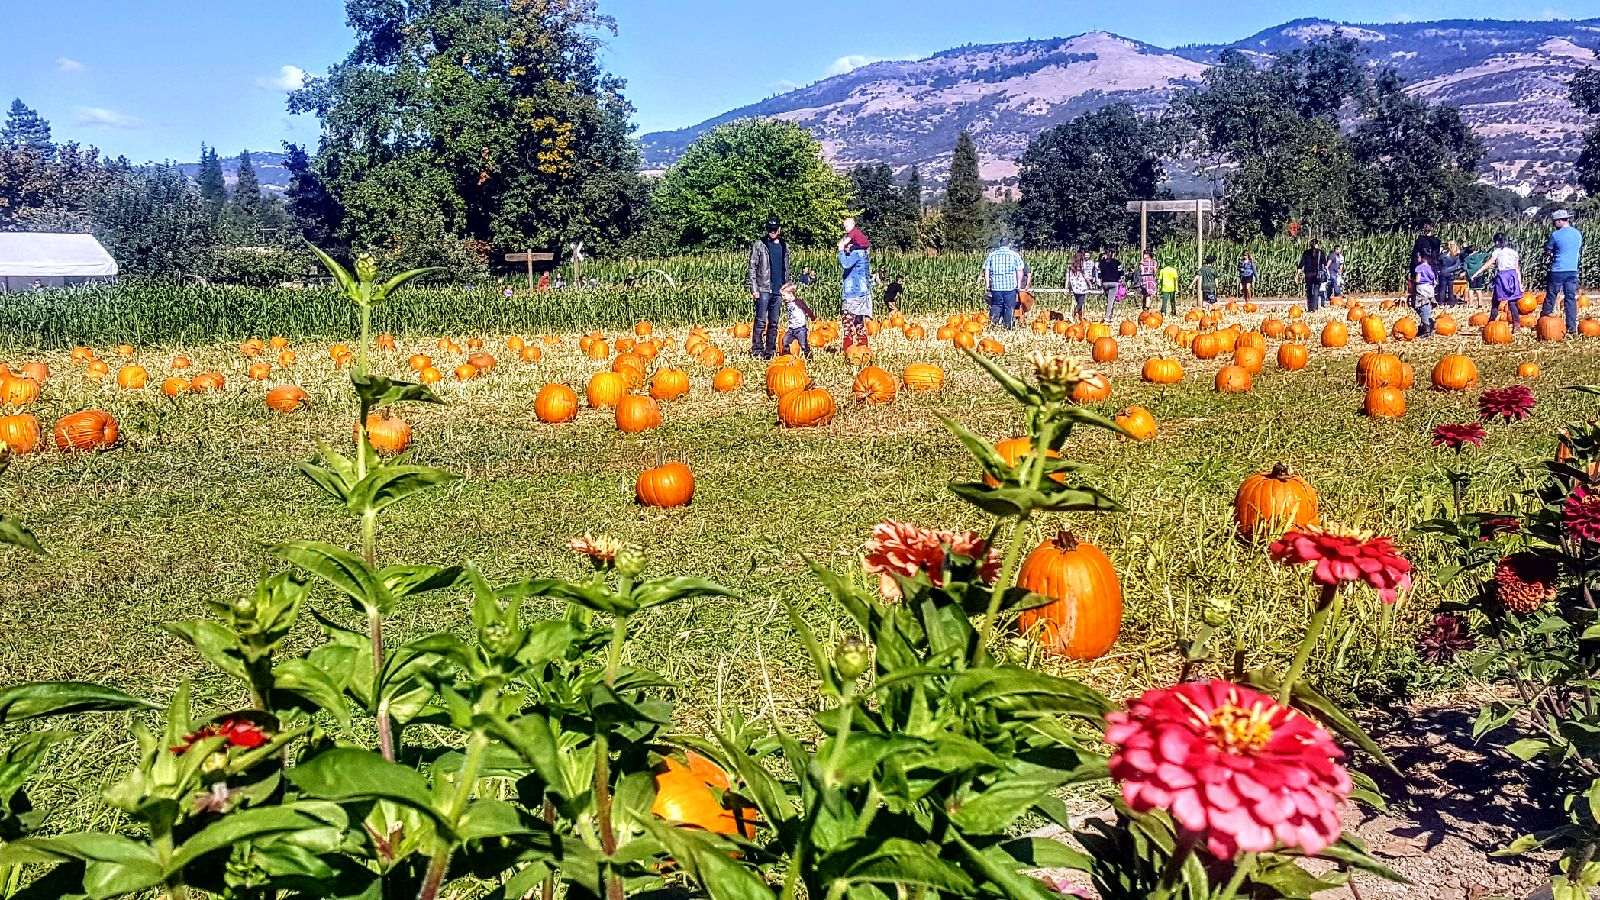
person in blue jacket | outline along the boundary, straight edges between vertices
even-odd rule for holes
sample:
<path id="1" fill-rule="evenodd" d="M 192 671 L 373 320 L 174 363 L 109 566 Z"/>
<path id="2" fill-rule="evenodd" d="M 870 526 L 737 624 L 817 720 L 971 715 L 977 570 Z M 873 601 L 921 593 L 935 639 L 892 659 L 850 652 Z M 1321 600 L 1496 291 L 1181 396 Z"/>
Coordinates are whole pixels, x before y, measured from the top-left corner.
<path id="1" fill-rule="evenodd" d="M 1580 259 L 1583 247 L 1583 234 L 1571 224 L 1572 213 L 1562 208 L 1551 215 L 1555 225 L 1546 248 L 1550 255 L 1550 270 L 1548 287 L 1541 315 L 1553 314 L 1557 294 L 1563 295 L 1566 326 L 1568 335 L 1575 335 L 1578 329 L 1577 304 Z"/>
<path id="2" fill-rule="evenodd" d="M 839 243 L 838 256 L 843 273 L 841 314 L 842 348 L 847 351 L 855 345 L 868 346 L 866 320 L 872 317 L 872 281 L 869 257 L 870 241 L 859 228 L 855 228 L 853 220 L 846 223 L 846 233 Z"/>

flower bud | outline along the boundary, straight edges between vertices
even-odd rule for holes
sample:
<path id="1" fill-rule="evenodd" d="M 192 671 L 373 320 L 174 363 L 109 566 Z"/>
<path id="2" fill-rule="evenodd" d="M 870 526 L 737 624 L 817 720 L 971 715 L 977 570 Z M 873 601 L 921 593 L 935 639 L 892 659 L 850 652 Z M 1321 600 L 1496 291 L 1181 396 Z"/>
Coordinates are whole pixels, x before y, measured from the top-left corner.
<path id="1" fill-rule="evenodd" d="M 1094 374 L 1091 370 L 1085 368 L 1075 359 L 1058 355 L 1044 351 L 1035 351 L 1028 357 L 1033 366 L 1036 379 L 1043 385 L 1053 385 L 1069 388 L 1081 381 L 1086 380 Z"/>
<path id="2" fill-rule="evenodd" d="M 636 578 L 644 572 L 647 560 L 642 549 L 631 545 L 625 545 L 616 553 L 615 564 L 618 574 L 626 578 Z"/>
<path id="3" fill-rule="evenodd" d="M 363 253 L 356 259 L 356 275 L 359 280 L 365 282 L 371 282 L 376 280 L 378 276 L 378 269 L 376 259 L 370 254 Z"/>
<path id="4" fill-rule="evenodd" d="M 861 676 L 871 664 L 872 653 L 871 646 L 856 638 L 846 638 L 839 643 L 834 658 L 835 665 L 841 677 L 847 681 L 853 681 Z"/>
<path id="5" fill-rule="evenodd" d="M 1232 610 L 1232 604 L 1231 599 L 1219 597 L 1210 597 L 1205 600 L 1201 613 L 1201 618 L 1205 625 L 1214 628 L 1219 628 L 1226 624 L 1231 616 Z"/>

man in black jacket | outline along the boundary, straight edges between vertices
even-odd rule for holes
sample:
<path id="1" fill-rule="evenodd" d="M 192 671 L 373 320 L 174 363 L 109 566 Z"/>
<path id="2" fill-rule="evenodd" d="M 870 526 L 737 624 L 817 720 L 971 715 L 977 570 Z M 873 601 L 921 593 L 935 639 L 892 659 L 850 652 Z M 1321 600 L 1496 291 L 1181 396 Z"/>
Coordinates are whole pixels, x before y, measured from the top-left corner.
<path id="1" fill-rule="evenodd" d="M 1297 279 L 1304 280 L 1308 312 L 1314 312 L 1321 308 L 1323 298 L 1322 291 L 1327 272 L 1328 254 L 1320 248 L 1320 240 L 1312 239 L 1302 255 L 1297 272 Z"/>
<path id="2" fill-rule="evenodd" d="M 754 320 L 751 334 L 752 340 L 751 353 L 758 358 L 771 359 L 776 353 L 782 289 L 789 279 L 789 263 L 786 245 L 781 238 L 781 224 L 777 218 L 767 220 L 765 237 L 752 243 L 750 251 L 748 269 L 749 287 L 754 303 Z"/>

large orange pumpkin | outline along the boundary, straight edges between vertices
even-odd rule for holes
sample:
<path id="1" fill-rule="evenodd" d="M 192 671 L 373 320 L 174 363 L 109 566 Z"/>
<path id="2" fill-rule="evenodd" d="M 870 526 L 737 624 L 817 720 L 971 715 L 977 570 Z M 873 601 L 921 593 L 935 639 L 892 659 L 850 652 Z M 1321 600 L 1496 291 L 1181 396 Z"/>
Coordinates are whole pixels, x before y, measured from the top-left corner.
<path id="1" fill-rule="evenodd" d="M 1535 338 L 1540 341 L 1559 341 L 1565 338 L 1567 333 L 1564 319 L 1559 316 L 1551 315 L 1538 318 L 1535 327 Z"/>
<path id="2" fill-rule="evenodd" d="M 0 377 L 0 403 L 9 406 L 23 406 L 37 401 L 40 395 L 40 384 L 34 379 L 19 375 L 6 374 Z"/>
<path id="3" fill-rule="evenodd" d="M 1078 541 L 1071 533 L 1063 532 L 1037 546 L 1024 560 L 1017 577 L 1018 587 L 1053 600 L 1046 605 L 1023 611 L 1018 620 L 1018 627 L 1025 634 L 1032 634 L 1050 652 L 1073 659 L 1086 660 L 1099 658 L 1109 651 L 1119 637 L 1123 612 L 1122 593 L 1116 571 L 1104 553 L 1093 544 Z"/>
<path id="4" fill-rule="evenodd" d="M 1582 335 L 1589 337 L 1600 336 L 1600 319 L 1590 318 L 1585 318 L 1579 321 L 1579 330 Z"/>
<path id="5" fill-rule="evenodd" d="M 768 396 L 780 399 L 788 393 L 805 389 L 811 382 L 804 364 L 796 362 L 775 363 L 768 367 L 766 374 L 766 391 Z"/>
<path id="6" fill-rule="evenodd" d="M 265 396 L 265 402 L 269 409 L 281 413 L 287 414 L 299 410 L 309 399 L 308 394 L 298 386 L 292 385 L 283 385 L 270 389 Z"/>
<path id="7" fill-rule="evenodd" d="M 1263 533 L 1275 536 L 1283 530 L 1318 523 L 1318 494 L 1307 482 L 1295 475 L 1281 462 L 1266 471 L 1255 474 L 1244 480 L 1236 494 L 1234 505 L 1235 524 L 1240 537 L 1252 539 Z"/>
<path id="8" fill-rule="evenodd" d="M 189 390 L 195 393 L 214 393 L 223 390 L 225 383 L 224 377 L 219 372 L 204 372 L 197 375 L 190 381 Z"/>
<path id="9" fill-rule="evenodd" d="M 1511 343 L 1513 334 L 1510 323 L 1503 320 L 1497 320 L 1486 323 L 1482 329 L 1482 337 L 1483 343 L 1491 345 L 1501 345 Z"/>
<path id="10" fill-rule="evenodd" d="M 1362 355 L 1357 364 L 1357 385 L 1366 388 L 1400 386 L 1404 378 L 1403 363 L 1398 357 L 1392 354 L 1373 351 Z"/>
<path id="11" fill-rule="evenodd" d="M 115 444 L 118 436 L 118 423 L 108 412 L 96 409 L 89 409 L 67 415 L 58 420 L 53 431 L 54 444 L 60 451 L 85 451 L 106 448 Z"/>
<path id="12" fill-rule="evenodd" d="M 895 398 L 898 386 L 896 379 L 888 371 L 876 366 L 867 366 L 860 370 L 852 384 L 852 394 L 858 401 L 877 404 L 890 402 Z"/>
<path id="13" fill-rule="evenodd" d="M 789 392 L 780 397 L 778 404 L 779 420 L 787 427 L 803 427 L 828 425 L 832 420 L 837 406 L 830 392 L 820 389 L 803 389 Z"/>
<path id="14" fill-rule="evenodd" d="M 1446 391 L 1462 391 L 1470 389 L 1479 383 L 1479 374 L 1475 363 L 1471 358 L 1461 354 L 1449 354 L 1439 360 L 1432 371 L 1431 382 L 1435 389 Z"/>
<path id="15" fill-rule="evenodd" d="M 1141 376 L 1144 381 L 1156 384 L 1175 384 L 1181 382 L 1184 376 L 1184 371 L 1180 362 L 1175 358 L 1154 357 L 1147 360 L 1142 369 Z"/>
<path id="16" fill-rule="evenodd" d="M 943 369 L 935 364 L 925 363 L 912 363 L 905 368 L 902 375 L 902 380 L 908 390 L 915 392 L 938 392 L 942 387 L 945 375 Z"/>
<path id="17" fill-rule="evenodd" d="M 1368 343 L 1379 344 L 1383 343 L 1387 337 L 1386 330 L 1383 320 L 1375 315 L 1368 315 L 1361 320 L 1362 339 Z"/>
<path id="18" fill-rule="evenodd" d="M 562 423 L 570 421 L 577 415 L 578 399 L 576 392 L 565 384 L 551 383 L 543 386 L 536 396 L 534 405 L 536 417 L 543 423 Z"/>
<path id="19" fill-rule="evenodd" d="M 1253 346 L 1239 346 L 1235 349 L 1233 364 L 1244 369 L 1253 376 L 1260 373 L 1264 365 L 1265 357 L 1264 351 L 1260 347 Z"/>
<path id="20" fill-rule="evenodd" d="M 1349 339 L 1349 332 L 1347 327 L 1343 322 L 1331 321 L 1324 326 L 1320 336 L 1320 341 L 1323 347 L 1338 348 L 1346 346 Z"/>
<path id="21" fill-rule="evenodd" d="M 1368 416 L 1376 418 L 1398 418 L 1406 413 L 1406 401 L 1404 392 L 1397 387 L 1374 387 L 1367 390 L 1364 403 L 1364 411 Z"/>
<path id="22" fill-rule="evenodd" d="M 1104 374 L 1096 373 L 1089 377 L 1076 382 L 1071 391 L 1071 398 L 1075 403 L 1084 404 L 1100 402 L 1109 398 L 1112 390 L 1110 382 Z"/>
<path id="23" fill-rule="evenodd" d="M 656 428 L 663 422 L 660 411 L 655 400 L 648 396 L 629 393 L 618 400 L 615 410 L 615 420 L 617 428 L 625 433 L 638 433 Z"/>
<path id="24" fill-rule="evenodd" d="M 1441 314 L 1435 318 L 1434 325 L 1435 333 L 1441 336 L 1453 336 L 1459 331 L 1459 325 L 1452 315 L 1447 314 Z"/>
<path id="25" fill-rule="evenodd" d="M 16 454 L 26 454 L 38 448 L 41 434 L 40 424 L 35 416 L 25 413 L 0 416 L 0 443 Z"/>
<path id="26" fill-rule="evenodd" d="M 1098 363 L 1110 363 L 1117 359 L 1119 347 L 1116 339 L 1108 336 L 1097 339 L 1092 343 L 1091 358 Z"/>
<path id="27" fill-rule="evenodd" d="M 697 828 L 720 835 L 742 834 L 746 838 L 755 838 L 757 819 L 752 809 L 734 802 L 730 793 L 731 785 L 725 772 L 699 754 L 689 752 L 686 765 L 673 757 L 665 757 L 655 776 L 655 797 L 650 810 L 653 815 L 673 825 Z"/>
<path id="28" fill-rule="evenodd" d="M 656 400 L 665 401 L 676 399 L 683 396 L 689 392 L 690 386 L 688 374 L 684 370 L 675 368 L 664 368 L 655 372 L 650 381 L 650 396 Z"/>
<path id="29" fill-rule="evenodd" d="M 664 508 L 680 507 L 691 502 L 695 488 L 695 478 L 689 467 L 681 462 L 674 461 L 646 470 L 639 475 L 636 484 L 636 499 L 643 505 Z"/>
<path id="30" fill-rule="evenodd" d="M 1212 332 L 1207 332 L 1196 337 L 1191 348 L 1196 358 L 1203 360 L 1215 359 L 1223 350 L 1223 342 L 1219 334 Z"/>
<path id="31" fill-rule="evenodd" d="M 1305 369 L 1309 362 L 1309 350 L 1304 344 L 1294 343 L 1285 343 L 1279 346 L 1276 356 L 1278 366 L 1283 370 L 1296 371 Z"/>
<path id="32" fill-rule="evenodd" d="M 606 408 L 615 407 L 622 398 L 628 393 L 629 387 L 627 380 L 623 375 L 607 371 L 595 373 L 590 379 L 586 388 L 586 399 L 591 408 Z"/>
<path id="33" fill-rule="evenodd" d="M 23 377 L 31 379 L 42 386 L 49 379 L 50 371 L 45 363 L 38 361 L 33 361 L 22 366 L 18 372 Z M 90 367 L 99 360 L 90 360 Z"/>

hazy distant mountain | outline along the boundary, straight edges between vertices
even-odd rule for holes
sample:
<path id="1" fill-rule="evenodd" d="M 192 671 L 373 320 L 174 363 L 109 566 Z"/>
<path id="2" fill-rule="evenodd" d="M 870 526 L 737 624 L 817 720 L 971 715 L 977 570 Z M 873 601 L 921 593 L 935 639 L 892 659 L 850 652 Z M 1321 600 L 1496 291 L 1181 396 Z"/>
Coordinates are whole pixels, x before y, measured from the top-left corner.
<path id="1" fill-rule="evenodd" d="M 289 184 L 290 174 L 284 166 L 285 155 L 281 152 L 251 151 L 251 159 L 263 191 L 267 194 L 281 194 Z M 226 184 L 231 191 L 237 181 L 238 156 L 220 159 Z M 198 174 L 199 163 L 183 163 L 178 166 L 183 173 L 192 178 Z"/>
<path id="2" fill-rule="evenodd" d="M 736 118 L 763 116 L 796 121 L 817 136 L 835 163 L 886 162 L 899 167 L 920 163 L 931 177 L 941 175 L 959 130 L 972 129 L 985 158 L 984 177 L 996 182 L 1016 174 L 1015 161 L 1035 133 L 1102 105 L 1123 100 L 1145 111 L 1162 108 L 1176 90 L 1194 83 L 1226 48 L 1268 55 L 1284 52 L 1337 29 L 1364 42 L 1373 63 L 1392 65 L 1413 84 L 1412 90 L 1432 101 L 1456 105 L 1488 144 L 1491 177 L 1502 185 L 1526 190 L 1565 187 L 1586 122 L 1565 100 L 1565 82 L 1576 69 L 1596 63 L 1600 39 L 1600 20 L 1536 22 L 1452 21 L 1382 25 L 1349 25 L 1303 18 L 1228 44 L 1164 49 L 1099 31 L 1069 38 L 956 48 L 919 61 L 877 63 L 734 111 L 682 130 L 645 135 L 641 140 L 648 166 L 665 167 L 707 129 Z"/>

